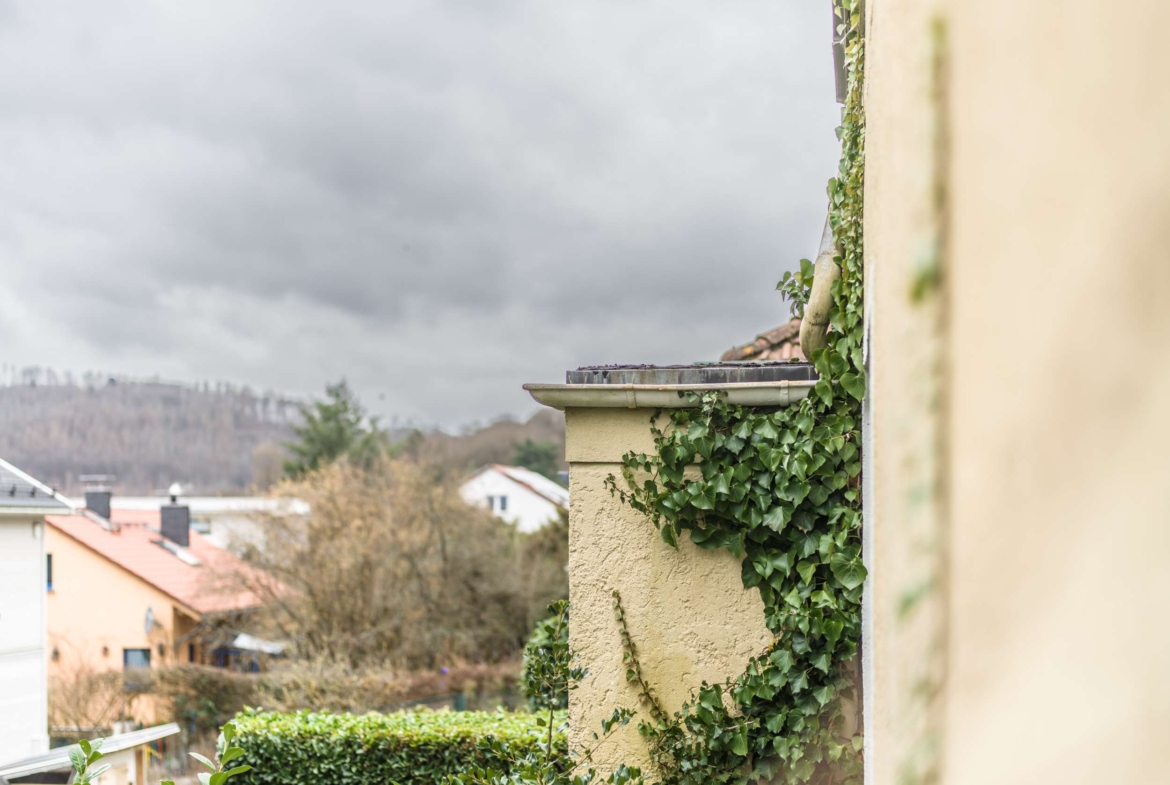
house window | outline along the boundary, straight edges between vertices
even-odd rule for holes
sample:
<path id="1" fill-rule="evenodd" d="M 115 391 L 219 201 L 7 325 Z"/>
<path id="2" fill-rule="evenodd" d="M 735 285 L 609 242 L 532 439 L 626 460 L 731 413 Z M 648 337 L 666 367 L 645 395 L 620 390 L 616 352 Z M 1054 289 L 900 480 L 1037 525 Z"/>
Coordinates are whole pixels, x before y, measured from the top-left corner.
<path id="1" fill-rule="evenodd" d="M 495 497 L 493 496 L 487 496 L 486 500 L 487 502 L 487 509 L 493 512 L 494 508 Z"/>
<path id="2" fill-rule="evenodd" d="M 46 569 L 47 591 L 53 591 L 53 569 L 52 554 L 46 554 Z"/>
<path id="3" fill-rule="evenodd" d="M 151 665 L 151 653 L 150 649 L 123 649 L 123 662 L 124 670 L 149 669 Z"/>
<path id="4" fill-rule="evenodd" d="M 149 687 L 150 683 L 151 651 L 148 647 L 144 649 L 123 649 L 124 684 L 126 689 L 131 690 Z"/>
<path id="5" fill-rule="evenodd" d="M 188 644 L 188 661 L 192 663 L 196 662 L 196 652 L 194 644 Z"/>
<path id="6" fill-rule="evenodd" d="M 507 510 L 507 496 L 499 496 L 499 510 L 502 512 Z"/>

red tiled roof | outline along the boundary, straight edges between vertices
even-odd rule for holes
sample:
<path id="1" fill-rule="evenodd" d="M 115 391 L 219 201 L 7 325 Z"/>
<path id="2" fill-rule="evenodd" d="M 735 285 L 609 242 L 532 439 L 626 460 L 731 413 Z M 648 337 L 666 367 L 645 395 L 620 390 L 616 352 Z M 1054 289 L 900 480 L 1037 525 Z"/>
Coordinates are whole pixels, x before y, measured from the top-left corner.
<path id="1" fill-rule="evenodd" d="M 761 334 L 751 343 L 734 348 L 724 353 L 720 359 L 724 362 L 749 361 L 782 361 L 791 360 L 806 361 L 800 346 L 800 318 L 794 318 L 785 324 L 768 332 Z"/>
<path id="2" fill-rule="evenodd" d="M 211 544 L 197 532 L 191 531 L 188 552 L 201 564 L 191 565 L 156 543 L 163 539 L 159 532 L 160 514 L 158 510 L 115 510 L 111 512 L 112 529 L 108 530 L 83 515 L 49 515 L 44 518 L 51 526 L 153 586 L 189 608 L 203 614 L 251 608 L 261 604 L 259 598 L 251 592 L 228 588 L 223 585 L 225 577 L 254 570 L 239 558 Z"/>

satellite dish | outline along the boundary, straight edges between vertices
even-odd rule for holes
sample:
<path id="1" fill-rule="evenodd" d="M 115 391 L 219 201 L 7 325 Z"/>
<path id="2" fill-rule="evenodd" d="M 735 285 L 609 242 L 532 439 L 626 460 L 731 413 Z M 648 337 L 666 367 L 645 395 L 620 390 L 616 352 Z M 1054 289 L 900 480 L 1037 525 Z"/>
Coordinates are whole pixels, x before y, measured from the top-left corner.
<path id="1" fill-rule="evenodd" d="M 154 612 L 151 606 L 147 608 L 145 617 L 144 626 L 145 633 L 148 637 L 153 629 L 156 623 Z"/>

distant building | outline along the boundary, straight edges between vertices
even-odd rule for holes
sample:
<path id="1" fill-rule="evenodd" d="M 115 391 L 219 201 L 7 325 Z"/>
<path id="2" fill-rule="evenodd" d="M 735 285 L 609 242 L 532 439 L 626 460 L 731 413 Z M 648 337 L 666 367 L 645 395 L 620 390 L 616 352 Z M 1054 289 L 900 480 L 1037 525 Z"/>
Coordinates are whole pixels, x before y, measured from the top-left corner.
<path id="1" fill-rule="evenodd" d="M 46 646 L 46 591 L 48 567 L 45 552 L 45 514 L 71 512 L 68 502 L 51 489 L 8 463 L 0 460 L 0 764 L 48 750 Z"/>
<path id="2" fill-rule="evenodd" d="M 762 361 L 806 361 L 800 345 L 800 331 L 801 319 L 793 318 L 781 326 L 757 336 L 752 342 L 730 349 L 721 356 L 721 362 Z"/>
<path id="3" fill-rule="evenodd" d="M 516 526 L 518 530 L 530 534 L 567 513 L 569 504 L 569 490 L 558 483 L 530 470 L 520 467 L 489 464 L 480 468 L 461 485 L 460 492 L 466 502 L 490 510 L 495 516 Z"/>
<path id="4" fill-rule="evenodd" d="M 248 545 L 260 545 L 258 517 L 268 515 L 307 515 L 310 507 L 306 502 L 296 499 L 239 496 L 235 497 L 184 497 L 180 501 L 189 508 L 191 531 L 200 533 L 210 544 L 237 554 L 241 548 Z M 170 502 L 166 496 L 113 496 L 109 504 L 116 515 L 128 515 L 132 513 L 156 511 Z M 84 499 L 74 499 L 75 506 L 84 506 Z"/>
<path id="5" fill-rule="evenodd" d="M 232 575 L 247 575 L 249 566 L 191 529 L 188 509 L 181 505 L 166 505 L 145 510 L 122 510 L 112 506 L 107 494 L 90 494 L 86 514 L 48 515 L 46 546 L 52 573 L 47 612 L 50 671 L 66 676 L 80 668 L 99 670 L 122 669 L 129 678 L 140 672 L 144 680 L 160 665 L 194 663 L 253 669 L 261 651 L 236 644 L 241 636 L 232 628 L 233 619 L 259 606 L 260 599 L 231 580 Z"/>

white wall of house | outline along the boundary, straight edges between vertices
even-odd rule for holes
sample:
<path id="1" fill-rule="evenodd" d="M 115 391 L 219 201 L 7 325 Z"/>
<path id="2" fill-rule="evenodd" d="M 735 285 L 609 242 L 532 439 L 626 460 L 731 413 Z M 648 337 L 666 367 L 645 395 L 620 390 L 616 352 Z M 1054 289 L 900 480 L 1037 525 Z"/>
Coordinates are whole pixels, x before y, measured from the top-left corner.
<path id="1" fill-rule="evenodd" d="M 0 763 L 23 758 L 48 749 L 47 718 L 47 681 L 45 604 L 46 594 L 45 523 L 40 516 L 0 514 Z"/>
<path id="2" fill-rule="evenodd" d="M 530 533 L 538 530 L 559 516 L 561 507 L 525 484 L 517 481 L 500 469 L 492 467 L 485 467 L 466 481 L 460 488 L 461 495 L 469 504 L 490 510 L 495 516 L 514 525 L 522 532 Z M 563 489 L 564 507 L 567 507 L 568 492 Z"/>

